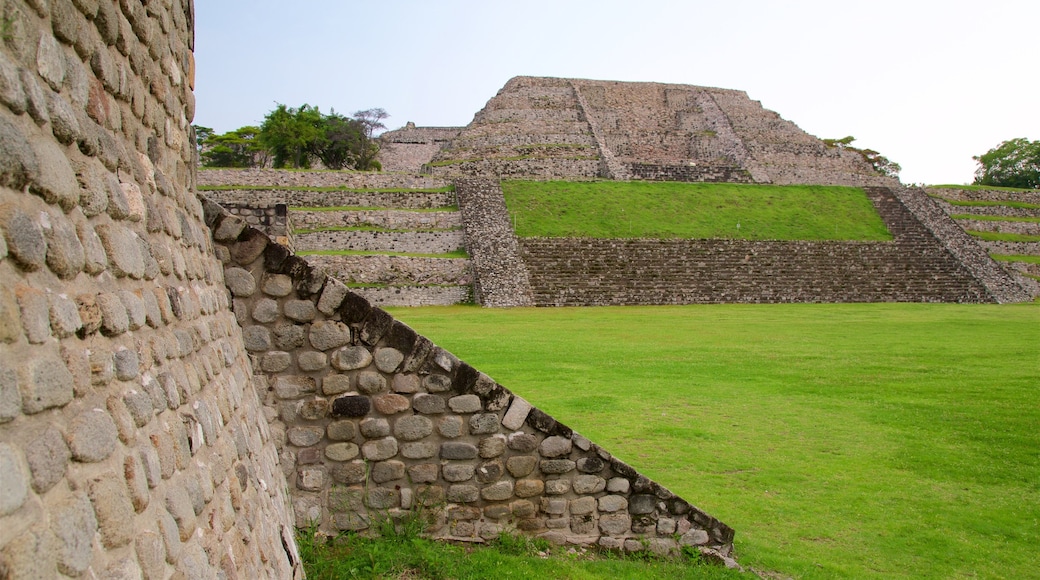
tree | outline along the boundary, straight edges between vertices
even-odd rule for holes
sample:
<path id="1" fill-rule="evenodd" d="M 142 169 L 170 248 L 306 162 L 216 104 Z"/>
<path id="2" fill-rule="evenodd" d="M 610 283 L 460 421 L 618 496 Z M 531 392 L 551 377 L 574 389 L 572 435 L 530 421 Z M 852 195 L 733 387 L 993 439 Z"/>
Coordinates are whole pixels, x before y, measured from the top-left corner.
<path id="1" fill-rule="evenodd" d="M 258 140 L 259 128 L 254 126 L 247 126 L 219 135 L 214 135 L 211 129 L 204 137 L 199 139 L 202 165 L 208 167 L 249 167 L 264 166 L 268 158 L 268 152 L 261 147 Z"/>
<path id="2" fill-rule="evenodd" d="M 822 139 L 826 146 L 832 148 L 836 147 L 840 149 L 858 153 L 872 168 L 876 172 L 881 175 L 886 177 L 897 178 L 901 168 L 899 164 L 890 160 L 876 151 L 871 149 L 861 149 L 850 145 L 856 138 L 850 135 L 840 139 Z"/>
<path id="3" fill-rule="evenodd" d="M 324 117 L 324 128 L 325 136 L 324 143 L 317 154 L 327 169 L 341 169 L 345 167 L 356 168 L 361 153 L 367 146 L 367 139 L 364 126 L 357 120 L 345 117 L 333 111 L 328 115 Z"/>
<path id="4" fill-rule="evenodd" d="M 289 108 L 280 104 L 266 116 L 260 128 L 259 143 L 272 154 L 274 167 L 281 168 L 288 166 L 295 168 L 310 168 L 311 159 L 324 146 L 325 134 L 323 117 L 317 107 L 312 107 L 306 104 L 298 108 Z"/>
<path id="5" fill-rule="evenodd" d="M 1040 188 L 1040 140 L 1030 142 L 1027 138 L 1015 138 L 1004 142 L 982 155 L 972 157 L 980 166 L 976 169 L 974 184 L 981 185 L 1035 189 Z"/>

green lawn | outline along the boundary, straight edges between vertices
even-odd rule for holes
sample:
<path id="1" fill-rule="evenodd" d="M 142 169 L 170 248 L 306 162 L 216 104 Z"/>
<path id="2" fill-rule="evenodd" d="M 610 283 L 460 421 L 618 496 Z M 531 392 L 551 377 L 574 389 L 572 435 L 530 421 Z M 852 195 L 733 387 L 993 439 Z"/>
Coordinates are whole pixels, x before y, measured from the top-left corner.
<path id="1" fill-rule="evenodd" d="M 641 182 L 566 182 L 502 181 L 502 187 L 511 218 L 519 237 L 668 238 L 719 238 L 761 240 L 891 240 L 891 236 L 863 191 L 856 188 L 828 186 L 785 186 L 707 183 Z"/>
<path id="2" fill-rule="evenodd" d="M 1040 574 L 1040 315 L 1039 305 L 812 305 L 800 304 L 556 309 L 398 308 L 388 310 L 423 334 L 737 530 L 737 557 L 744 565 L 800 578 L 1038 578 Z"/>

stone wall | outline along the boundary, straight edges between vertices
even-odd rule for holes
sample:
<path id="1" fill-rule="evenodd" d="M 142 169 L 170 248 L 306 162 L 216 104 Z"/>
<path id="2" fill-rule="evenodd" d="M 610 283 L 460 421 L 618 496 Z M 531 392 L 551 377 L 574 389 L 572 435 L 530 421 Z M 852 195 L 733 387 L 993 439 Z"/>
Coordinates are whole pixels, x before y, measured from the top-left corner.
<path id="1" fill-rule="evenodd" d="M 412 231 L 320 231 L 296 234 L 295 241 L 297 249 L 301 251 L 326 250 L 331 249 L 342 250 L 419 253 L 436 254 L 446 254 L 461 250 L 464 246 L 463 229 L 430 232 Z"/>
<path id="2" fill-rule="evenodd" d="M 198 173 L 198 185 L 203 186 L 219 186 L 231 184 L 245 186 L 271 186 L 287 188 L 298 187 L 340 187 L 346 189 L 428 189 L 444 187 L 445 181 L 435 178 L 411 174 L 393 174 L 366 172 L 332 171 L 293 171 L 269 169 L 201 169 Z"/>
<path id="3" fill-rule="evenodd" d="M 233 215 L 240 216 L 249 224 L 260 228 L 280 243 L 294 249 L 293 231 L 294 223 L 290 219 L 287 205 L 283 203 L 277 203 L 258 206 L 233 203 L 224 204 L 225 209 Z"/>
<path id="4" fill-rule="evenodd" d="M 281 203 L 291 207 L 370 207 L 424 209 L 440 208 L 457 204 L 455 192 L 376 191 L 309 191 L 305 189 L 221 189 L 205 191 L 207 197 L 223 205 L 237 205 L 253 207 L 268 207 Z M 439 180 L 422 182 L 439 184 L 431 187 L 437 188 L 446 187 L 450 182 Z M 273 169 L 269 175 L 275 177 L 280 173 Z"/>
<path id="5" fill-rule="evenodd" d="M 193 186 L 195 150 L 188 126 L 194 114 L 193 5 L 185 0 L 128 1 L 8 0 L 3 4 L 4 34 L 0 54 L 0 521 L 0 578 L 300 578 L 287 485 L 255 386 L 240 329 L 230 309 L 222 265 L 216 257 Z"/>
<path id="6" fill-rule="evenodd" d="M 234 310 L 257 374 L 274 440 L 279 444 L 282 469 L 289 481 L 298 526 L 314 524 L 326 532 L 371 530 L 386 518 L 424 517 L 434 537 L 480 542 L 514 530 L 563 543 L 674 553 L 682 546 L 697 546 L 729 557 L 734 531 L 639 473 L 635 469 L 439 347 L 300 258 L 212 203 L 206 210 L 234 303 Z"/>
<path id="7" fill-rule="evenodd" d="M 501 187 L 497 181 L 479 178 L 457 179 L 455 184 L 465 225 L 466 248 L 472 260 L 474 271 L 474 300 L 485 307 L 502 307 L 531 306 L 533 302 L 527 269 L 521 259 L 518 245 L 509 217 Z"/>
<path id="8" fill-rule="evenodd" d="M 423 165 L 429 163 L 438 152 L 448 146 L 451 140 L 459 134 L 461 127 L 416 127 L 414 123 L 408 122 L 405 127 L 382 133 L 379 138 L 380 150 L 378 156 L 383 171 L 418 173 Z"/>
<path id="9" fill-rule="evenodd" d="M 584 305 L 764 302 L 878 302 L 925 301 L 948 302 L 991 302 L 1000 300 L 993 290 L 978 280 L 964 263 L 921 222 L 905 202 L 908 193 L 886 188 L 868 188 L 868 194 L 895 239 L 891 242 L 759 242 L 736 240 L 617 240 L 524 238 L 520 240 L 536 304 L 549 306 Z"/>

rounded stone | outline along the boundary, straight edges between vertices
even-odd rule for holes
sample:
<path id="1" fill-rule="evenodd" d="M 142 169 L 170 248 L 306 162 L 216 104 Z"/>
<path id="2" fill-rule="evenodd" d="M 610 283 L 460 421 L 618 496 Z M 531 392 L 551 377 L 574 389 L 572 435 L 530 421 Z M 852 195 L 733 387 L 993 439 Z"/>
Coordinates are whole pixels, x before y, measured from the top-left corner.
<path id="1" fill-rule="evenodd" d="M 427 441 L 419 441 L 417 442 L 406 442 L 401 445 L 401 455 L 408 459 L 424 459 L 434 457 L 438 451 L 438 444 Z"/>
<path id="2" fill-rule="evenodd" d="M 475 473 L 475 466 L 467 463 L 449 463 L 441 467 L 442 476 L 446 481 L 453 482 L 461 482 L 471 480 Z"/>
<path id="3" fill-rule="evenodd" d="M 392 388 L 394 392 L 401 393 L 416 393 L 420 391 L 420 381 L 418 376 L 413 374 L 407 374 L 399 373 L 394 375 L 392 383 Z"/>
<path id="4" fill-rule="evenodd" d="M 253 308 L 252 317 L 256 321 L 265 324 L 273 322 L 279 317 L 279 310 L 277 302 L 268 298 L 264 298 L 257 301 Z"/>
<path id="5" fill-rule="evenodd" d="M 524 498 L 540 496 L 544 493 L 545 488 L 545 484 L 542 480 L 536 479 L 522 479 L 516 481 L 514 492 L 517 497 Z"/>
<path id="6" fill-rule="evenodd" d="M 359 455 L 359 449 L 356 444 L 349 442 L 343 442 L 341 443 L 336 443 L 326 446 L 324 454 L 329 459 L 335 461 L 347 461 L 353 459 Z"/>
<path id="7" fill-rule="evenodd" d="M 529 453 L 535 450 L 538 446 L 538 439 L 533 435 L 521 432 L 517 432 L 509 435 L 507 440 L 507 444 L 510 449 L 516 451 L 523 453 Z"/>
<path id="8" fill-rule="evenodd" d="M 333 401 L 332 415 L 351 417 L 361 417 L 366 415 L 371 409 L 371 401 L 366 397 L 350 395 L 338 398 Z"/>
<path id="9" fill-rule="evenodd" d="M 362 454 L 365 459 L 372 461 L 380 461 L 392 458 L 398 453 L 399 449 L 397 440 L 391 437 L 370 441 L 363 444 L 362 449 Z"/>
<path id="10" fill-rule="evenodd" d="M 29 484 L 29 474 L 20 455 L 15 447 L 6 443 L 0 443 L 0 516 L 5 516 L 19 509 L 24 503 L 28 496 Z"/>
<path id="11" fill-rule="evenodd" d="M 448 405 L 451 410 L 456 413 L 475 413 L 481 410 L 481 400 L 477 395 L 467 394 L 453 397 L 448 400 Z"/>
<path id="12" fill-rule="evenodd" d="M 572 451 L 572 442 L 570 438 L 555 436 L 551 436 L 543 440 L 539 447 L 539 452 L 543 458 L 549 459 L 566 456 Z"/>
<path id="13" fill-rule="evenodd" d="M 446 497 L 448 501 L 459 503 L 470 503 L 478 501 L 480 496 L 478 488 L 474 485 L 462 484 L 454 484 L 449 486 Z"/>
<path id="14" fill-rule="evenodd" d="M 406 441 L 413 441 L 421 439 L 432 434 L 433 430 L 433 423 L 429 418 L 419 415 L 413 415 L 399 418 L 394 425 L 394 434 L 400 439 Z"/>
<path id="15" fill-rule="evenodd" d="M 378 369 L 386 373 L 391 373 L 397 370 L 404 358 L 403 354 L 398 350 L 391 348 L 380 348 L 375 351 L 374 359 Z"/>
<path id="16" fill-rule="evenodd" d="M 478 445 L 480 457 L 487 459 L 500 456 L 505 452 L 506 446 L 506 437 L 501 434 L 497 434 L 481 439 Z"/>
<path id="17" fill-rule="evenodd" d="M 282 351 L 272 351 L 264 353 L 260 363 L 261 369 L 265 372 L 280 372 L 285 370 L 291 365 L 291 357 L 290 353 Z"/>
<path id="18" fill-rule="evenodd" d="M 548 495 L 562 495 L 571 491 L 571 481 L 568 479 L 553 479 L 545 481 L 545 493 Z"/>
<path id="19" fill-rule="evenodd" d="M 339 441 L 346 441 L 354 439 L 357 434 L 357 428 L 355 422 L 348 420 L 340 420 L 329 423 L 326 429 L 327 435 L 330 440 Z"/>
<path id="20" fill-rule="evenodd" d="M 255 279 L 251 273 L 243 268 L 233 267 L 225 270 L 225 283 L 235 297 L 248 297 L 253 295 L 256 290 L 256 283 Z"/>
<path id="21" fill-rule="evenodd" d="M 583 457 L 577 460 L 576 465 L 579 472 L 590 474 L 598 473 L 605 468 L 606 464 L 603 460 L 597 457 Z"/>
<path id="22" fill-rule="evenodd" d="M 314 303 L 308 300 L 290 300 L 285 303 L 283 310 L 286 317 L 298 322 L 310 322 L 315 318 L 317 311 Z"/>
<path id="23" fill-rule="evenodd" d="M 351 331 L 349 327 L 341 322 L 324 320 L 313 323 L 310 328 L 309 337 L 310 342 L 315 349 L 323 351 L 341 347 L 351 342 Z M 349 370 L 351 369 L 336 367 L 342 370 Z"/>
<path id="24" fill-rule="evenodd" d="M 512 481 L 500 481 L 485 487 L 481 490 L 481 497 L 488 501 L 503 501 L 513 497 L 514 487 Z"/>
<path id="25" fill-rule="evenodd" d="M 412 405 L 414 410 L 419 413 L 426 414 L 437 414 L 444 413 L 446 408 L 445 399 L 441 396 L 426 394 L 418 394 L 413 397 Z"/>
<path id="26" fill-rule="evenodd" d="M 387 391 L 387 383 L 385 378 L 379 373 L 372 371 L 363 371 L 357 374 L 357 387 L 359 391 L 368 394 L 375 394 Z"/>
<path id="27" fill-rule="evenodd" d="M 481 483 L 490 483 L 499 480 L 503 475 L 505 471 L 503 463 L 498 460 L 483 462 L 477 470 L 476 475 L 478 479 Z"/>
<path id="28" fill-rule="evenodd" d="M 477 414 L 470 417 L 469 422 L 469 429 L 471 434 L 476 435 L 497 433 L 501 428 L 499 417 L 495 414 L 489 413 L 487 414 Z"/>
<path id="29" fill-rule="evenodd" d="M 478 455 L 478 450 L 474 445 L 463 442 L 446 442 L 441 445 L 440 457 L 444 459 L 465 460 L 476 459 Z"/>
<path id="30" fill-rule="evenodd" d="M 371 472 L 371 478 L 376 483 L 383 483 L 405 478 L 405 464 L 399 461 L 391 460 L 378 462 L 372 465 Z"/>
<path id="31" fill-rule="evenodd" d="M 450 390 L 451 386 L 451 380 L 449 377 L 442 375 L 428 375 L 422 380 L 426 390 L 432 393 L 437 392 L 444 392 Z"/>
<path id="32" fill-rule="evenodd" d="M 253 352 L 267 351 L 272 349 L 273 345 L 271 333 L 266 327 L 257 325 L 243 327 L 242 332 L 243 340 L 246 350 Z"/>
<path id="33" fill-rule="evenodd" d="M 292 290 L 292 280 L 289 276 L 282 274 L 268 274 L 263 277 L 262 289 L 263 293 L 275 297 L 283 297 L 288 295 Z"/>
<path id="34" fill-rule="evenodd" d="M 606 480 L 596 475 L 579 475 L 574 478 L 572 486 L 576 494 L 590 494 L 597 493 L 604 490 L 606 486 Z"/>
<path id="35" fill-rule="evenodd" d="M 681 536 L 678 543 L 683 546 L 699 546 L 707 544 L 710 540 L 710 536 L 705 530 L 697 529 L 692 529 Z"/>
<path id="36" fill-rule="evenodd" d="M 328 358 L 326 354 L 322 352 L 312 351 L 306 351 L 298 354 L 297 359 L 297 363 L 301 371 L 308 372 L 320 371 L 328 366 Z"/>
<path id="37" fill-rule="evenodd" d="M 381 418 L 367 418 L 360 422 L 360 430 L 363 436 L 367 438 L 376 438 L 385 437 L 390 434 L 390 426 L 388 420 Z"/>
<path id="38" fill-rule="evenodd" d="M 607 485 L 607 491 L 613 493 L 627 494 L 629 491 L 631 483 L 628 479 L 621 477 L 616 477 L 608 480 Z"/>
<path id="39" fill-rule="evenodd" d="M 289 429 L 287 435 L 290 443 L 298 447 L 308 447 L 317 444 L 321 439 L 324 434 L 324 430 L 318 427 L 294 427 Z"/>
<path id="40" fill-rule="evenodd" d="M 628 509 L 631 514 L 638 515 L 653 513 L 657 506 L 657 500 L 656 496 L 648 494 L 637 494 L 629 497 L 629 502 Z"/>
<path id="41" fill-rule="evenodd" d="M 85 261 L 84 249 L 78 237 L 74 225 L 62 215 L 56 215 L 49 218 L 51 227 L 45 231 L 47 242 L 47 251 L 46 262 L 49 268 L 59 277 L 65 279 L 72 278 L 83 269 Z"/>
<path id="42" fill-rule="evenodd" d="M 391 415 L 403 412 L 409 409 L 411 405 L 408 398 L 397 394 L 383 394 L 373 398 L 374 405 L 377 411 L 385 415 Z"/>
<path id="43" fill-rule="evenodd" d="M 350 390 L 350 377 L 347 375 L 327 375 L 322 380 L 322 391 L 327 395 L 334 395 L 344 393 Z"/>
<path id="44" fill-rule="evenodd" d="M 437 481 L 440 468 L 438 464 L 434 463 L 425 463 L 412 466 L 408 468 L 408 474 L 412 482 L 416 484 L 421 483 L 432 483 Z"/>
<path id="45" fill-rule="evenodd" d="M 16 208 L 0 216 L 3 221 L 2 225 L 8 252 L 24 270 L 35 271 L 44 265 L 47 253 L 46 241 L 42 230 L 39 225 L 20 209 Z"/>
<path id="46" fill-rule="evenodd" d="M 26 457 L 32 476 L 32 487 L 38 493 L 44 493 L 64 477 L 71 454 L 62 434 L 56 429 L 52 427 L 33 439 L 26 447 Z"/>
<path id="47" fill-rule="evenodd" d="M 91 409 L 81 413 L 74 418 L 69 428 L 67 439 L 72 456 L 76 460 L 82 462 L 99 462 L 109 457 L 116 448 L 118 433 L 115 423 L 108 413 L 99 409 Z"/>
<path id="48" fill-rule="evenodd" d="M 611 513 L 621 511 L 627 509 L 628 505 L 628 501 L 624 496 L 616 495 L 606 495 L 598 498 L 598 511 Z"/>
<path id="49" fill-rule="evenodd" d="M 438 432 L 444 437 L 450 439 L 460 437 L 463 433 L 464 422 L 462 418 L 457 416 L 448 416 L 441 418 L 438 422 Z"/>
<path id="50" fill-rule="evenodd" d="M 332 353 L 332 365 L 337 369 L 343 371 L 355 370 L 364 368 L 371 364 L 373 360 L 371 353 L 364 347 L 360 346 L 350 346 L 341 348 Z"/>
<path id="51" fill-rule="evenodd" d="M 525 456 L 519 455 L 508 458 L 506 462 L 506 467 L 510 474 L 518 478 L 524 477 L 533 472 L 539 460 L 533 456 Z"/>

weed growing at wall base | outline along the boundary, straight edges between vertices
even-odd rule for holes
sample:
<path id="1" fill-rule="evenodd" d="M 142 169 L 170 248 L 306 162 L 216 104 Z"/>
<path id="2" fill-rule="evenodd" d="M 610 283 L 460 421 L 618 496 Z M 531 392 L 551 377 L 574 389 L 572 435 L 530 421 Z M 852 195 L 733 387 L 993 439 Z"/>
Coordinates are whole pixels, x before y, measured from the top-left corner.
<path id="1" fill-rule="evenodd" d="M 800 304 L 504 310 L 452 307 L 389 310 L 398 318 L 654 479 L 735 528 L 737 559 L 745 566 L 801 578 L 1036 578 L 1039 537 L 1040 410 L 1035 401 L 1040 378 L 1040 305 L 866 304 Z"/>

